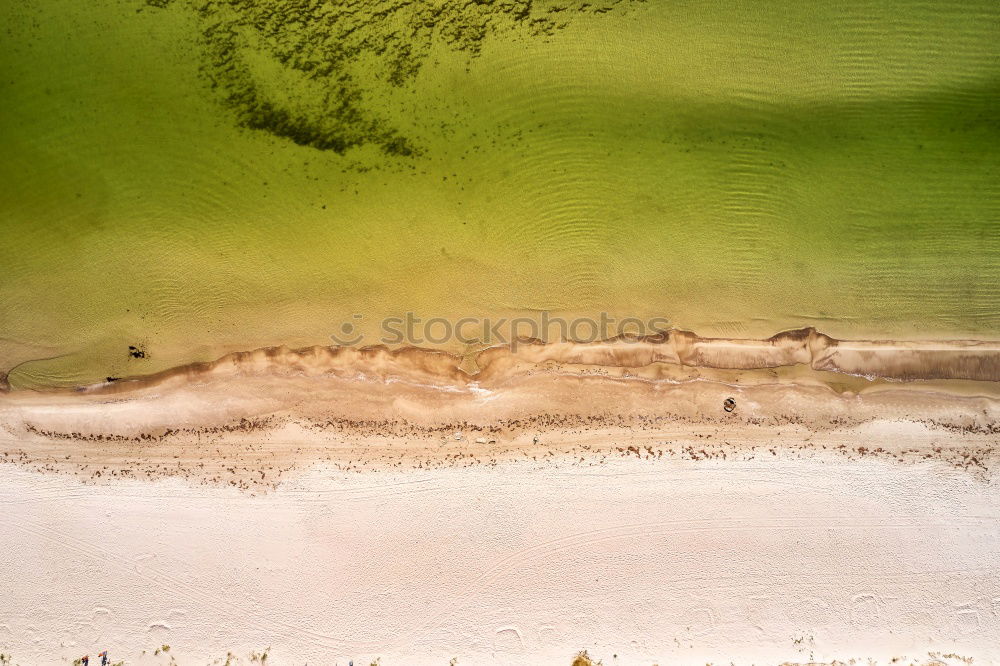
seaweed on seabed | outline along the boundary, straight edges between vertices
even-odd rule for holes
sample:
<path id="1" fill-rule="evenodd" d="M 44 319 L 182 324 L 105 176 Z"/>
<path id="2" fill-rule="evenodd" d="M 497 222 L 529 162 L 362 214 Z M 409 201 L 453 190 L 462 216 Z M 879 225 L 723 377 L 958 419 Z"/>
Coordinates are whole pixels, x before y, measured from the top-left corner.
<path id="1" fill-rule="evenodd" d="M 201 36 L 206 58 L 201 72 L 211 87 L 222 91 L 224 104 L 234 111 L 238 125 L 268 133 L 306 147 L 342 154 L 353 147 L 375 145 L 387 156 L 409 158 L 422 154 L 414 138 L 406 136 L 382 114 L 385 94 L 413 83 L 437 42 L 475 58 L 489 35 L 517 31 L 531 38 L 550 37 L 579 16 L 600 14 L 644 0 L 608 0 L 599 4 L 578 0 L 542 4 L 528 0 L 492 2 L 457 0 L 429 3 L 422 0 L 331 2 L 312 0 L 288 3 L 229 0 L 187 0 L 202 21 Z M 256 50 L 280 66 L 292 81 L 302 81 L 302 87 L 284 86 L 292 102 L 269 97 L 259 88 L 245 55 Z M 165 6 L 173 0 L 146 0 L 154 6 Z M 353 69 L 363 64 L 362 73 Z"/>
<path id="2" fill-rule="evenodd" d="M 401 136 L 397 136 L 383 145 L 383 151 L 387 154 L 402 157 L 409 157 L 418 155 L 422 152 L 415 148 L 409 140 Z"/>
<path id="3" fill-rule="evenodd" d="M 311 147 L 321 150 L 330 150 L 342 155 L 350 146 L 344 137 L 322 131 L 311 124 L 303 117 L 293 117 L 287 110 L 278 108 L 269 102 L 264 101 L 253 104 L 243 104 L 242 124 L 249 129 L 264 130 L 276 136 L 289 139 L 298 145 Z M 235 101 L 231 96 L 230 102 Z"/>

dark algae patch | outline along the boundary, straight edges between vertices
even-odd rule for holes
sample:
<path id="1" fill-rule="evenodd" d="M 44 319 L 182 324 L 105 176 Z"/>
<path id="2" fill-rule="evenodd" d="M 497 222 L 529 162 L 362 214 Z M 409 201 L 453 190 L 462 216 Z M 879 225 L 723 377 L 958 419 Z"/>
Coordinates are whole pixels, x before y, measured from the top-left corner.
<path id="1" fill-rule="evenodd" d="M 641 0 L 610 0 L 600 3 L 570 1 L 542 2 L 531 0 L 483 0 L 428 2 L 421 0 L 366 0 L 344 3 L 316 0 L 285 2 L 251 2 L 247 0 L 212 0 L 196 3 L 206 58 L 203 73 L 242 126 L 267 132 L 300 145 L 339 153 L 370 144 L 390 156 L 409 157 L 422 152 L 417 143 L 392 121 L 384 103 L 387 93 L 410 85 L 423 67 L 433 66 L 433 51 L 441 46 L 472 58 L 478 56 L 486 39 L 493 35 L 530 38 L 550 38 L 579 17 L 601 15 Z M 166 0 L 147 0 L 159 6 Z"/>

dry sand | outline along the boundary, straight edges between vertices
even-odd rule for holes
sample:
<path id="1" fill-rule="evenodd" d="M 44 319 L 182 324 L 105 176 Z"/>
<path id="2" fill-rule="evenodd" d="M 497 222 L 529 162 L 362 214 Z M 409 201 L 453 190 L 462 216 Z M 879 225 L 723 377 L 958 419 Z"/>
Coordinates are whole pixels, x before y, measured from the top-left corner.
<path id="1" fill-rule="evenodd" d="M 78 391 L 8 392 L 0 399 L 0 525 L 7 602 L 0 610 L 0 649 L 27 663 L 56 663 L 107 647 L 134 663 L 202 663 L 271 646 L 270 663 L 437 664 L 569 663 L 582 648 L 609 664 L 770 664 L 869 658 L 885 663 L 1000 663 L 1000 516 L 996 477 L 1000 405 L 997 353 L 989 343 L 839 342 L 808 329 L 761 341 L 705 340 L 677 332 L 654 339 L 493 349 L 462 357 L 426 350 L 267 349 Z M 162 643 L 173 646 L 169 654 L 150 654 Z"/>
<path id="2" fill-rule="evenodd" d="M 771 664 L 871 658 L 882 664 L 933 663 L 928 652 L 955 654 L 979 664 L 1000 663 L 1000 503 L 995 485 L 938 462 L 904 465 L 873 459 L 850 461 L 825 453 L 809 459 L 725 460 L 648 460 L 513 462 L 467 468 L 355 474 L 319 466 L 263 496 L 212 486 L 193 487 L 178 479 L 85 486 L 70 478 L 3 466 L 0 478 L 3 608 L 0 614 L 0 646 L 26 664 L 54 664 L 108 647 L 131 664 L 167 664 L 168 656 L 150 654 L 165 643 L 180 664 L 206 664 L 230 651 L 243 658 L 270 645 L 273 664 L 366 664 L 380 656 L 383 666 L 433 664 L 566 664 L 581 648 L 608 664 Z"/>

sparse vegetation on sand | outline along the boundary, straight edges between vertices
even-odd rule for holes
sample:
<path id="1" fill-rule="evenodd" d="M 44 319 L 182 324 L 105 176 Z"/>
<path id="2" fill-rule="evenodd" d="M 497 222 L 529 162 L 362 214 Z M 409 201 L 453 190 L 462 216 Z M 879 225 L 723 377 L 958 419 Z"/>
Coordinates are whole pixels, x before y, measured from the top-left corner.
<path id="1" fill-rule="evenodd" d="M 571 666 L 601 666 L 601 661 L 595 661 L 589 656 L 587 651 L 583 650 L 574 657 Z"/>

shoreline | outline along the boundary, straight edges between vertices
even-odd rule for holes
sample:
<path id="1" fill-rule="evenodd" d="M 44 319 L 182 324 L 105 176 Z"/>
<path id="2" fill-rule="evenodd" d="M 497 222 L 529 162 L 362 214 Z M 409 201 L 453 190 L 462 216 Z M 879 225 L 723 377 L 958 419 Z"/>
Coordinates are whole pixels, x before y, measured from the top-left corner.
<path id="1" fill-rule="evenodd" d="M 693 370 L 755 370 L 803 368 L 870 380 L 964 380 L 976 382 L 1000 382 L 1000 342 L 981 340 L 840 340 L 809 327 L 784 331 L 763 339 L 707 337 L 676 328 L 648 336 L 623 335 L 595 342 L 551 341 L 520 337 L 512 344 L 495 345 L 464 353 L 429 347 L 372 345 L 361 347 L 331 345 L 291 348 L 281 345 L 227 353 L 212 361 L 191 362 L 151 373 L 111 378 L 104 382 L 72 387 L 55 386 L 32 389 L 35 393 L 88 392 L 120 392 L 152 387 L 180 378 L 194 381 L 204 376 L 269 373 L 336 374 L 341 376 L 352 371 L 359 374 L 419 376 L 435 381 L 445 380 L 465 385 L 475 382 L 499 381 L 544 363 L 641 370 L 645 376 L 658 379 L 689 379 Z M 0 394 L 20 391 L 10 385 L 9 369 L 0 372 Z"/>
<path id="2" fill-rule="evenodd" d="M 760 341 L 697 338 L 679 331 L 640 340 L 615 340 L 587 345 L 523 341 L 516 348 L 494 347 L 466 357 L 427 349 L 271 348 L 227 355 L 212 363 L 193 364 L 162 373 L 74 390 L 12 391 L 0 395 L 0 460 L 35 469 L 71 473 L 88 480 L 173 476 L 249 489 L 266 489 L 320 461 L 347 470 L 458 466 L 558 457 L 598 461 L 617 456 L 691 458 L 797 455 L 828 448 L 852 457 L 877 456 L 902 461 L 937 459 L 979 475 L 988 474 L 999 458 L 994 442 L 1000 429 L 1000 381 L 971 380 L 966 377 L 1000 377 L 1000 353 L 985 343 L 845 343 L 805 328 Z M 829 369 L 857 368 L 860 362 L 903 376 L 920 372 L 931 379 L 866 378 Z M 729 397 L 736 401 L 732 414 L 724 408 Z"/>

